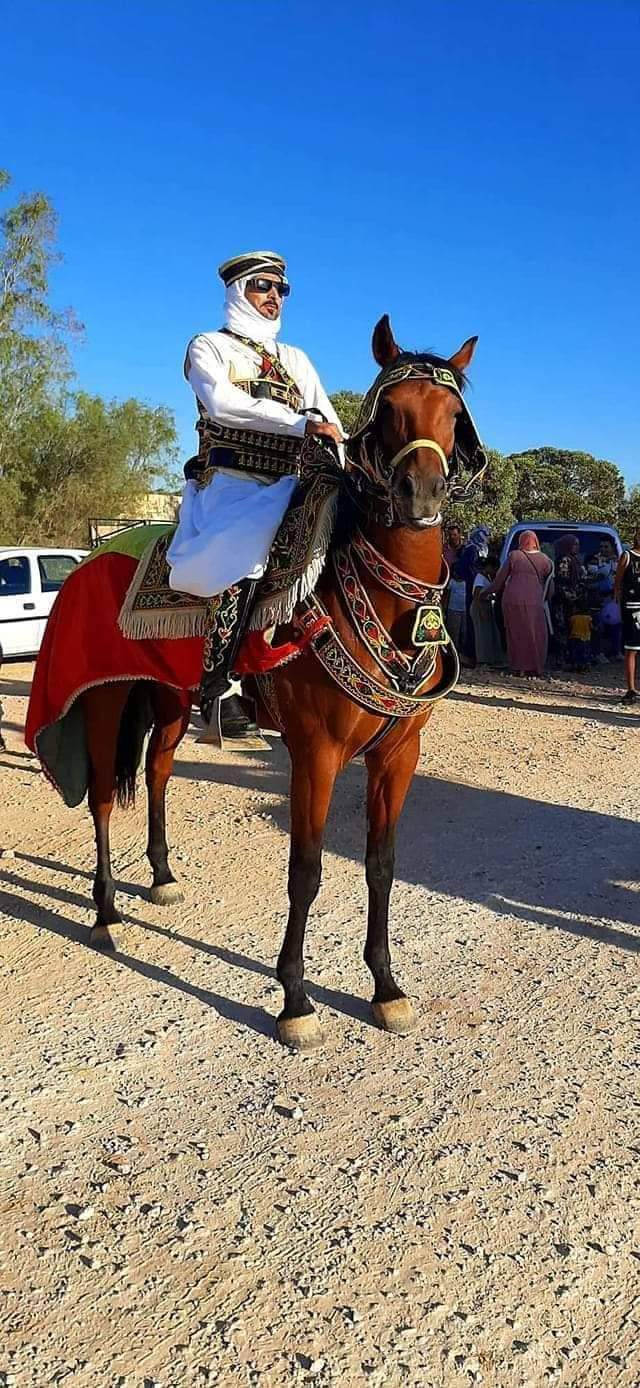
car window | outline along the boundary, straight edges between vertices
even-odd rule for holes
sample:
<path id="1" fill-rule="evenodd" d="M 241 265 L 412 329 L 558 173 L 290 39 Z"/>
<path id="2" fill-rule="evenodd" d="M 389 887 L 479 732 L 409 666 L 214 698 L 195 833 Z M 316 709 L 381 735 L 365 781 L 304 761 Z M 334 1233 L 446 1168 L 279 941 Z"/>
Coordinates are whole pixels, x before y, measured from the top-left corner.
<path id="1" fill-rule="evenodd" d="M 529 527 L 536 533 L 541 547 L 550 557 L 555 558 L 555 546 L 564 534 L 576 535 L 579 542 L 581 559 L 585 562 L 594 557 L 600 552 L 603 545 L 607 551 L 611 550 L 611 557 L 617 561 L 617 555 L 612 538 L 606 531 L 587 531 L 570 527 L 565 532 L 539 525 Z M 513 536 L 510 543 L 510 552 L 518 548 L 521 531 Z"/>
<path id="2" fill-rule="evenodd" d="M 57 592 L 70 572 L 77 566 L 77 561 L 73 556 L 64 554 L 38 555 L 38 563 L 41 580 L 41 585 L 43 593 Z"/>
<path id="3" fill-rule="evenodd" d="M 11 556 L 0 559 L 0 596 L 19 596 L 31 593 L 31 576 L 29 560 L 24 556 Z"/>

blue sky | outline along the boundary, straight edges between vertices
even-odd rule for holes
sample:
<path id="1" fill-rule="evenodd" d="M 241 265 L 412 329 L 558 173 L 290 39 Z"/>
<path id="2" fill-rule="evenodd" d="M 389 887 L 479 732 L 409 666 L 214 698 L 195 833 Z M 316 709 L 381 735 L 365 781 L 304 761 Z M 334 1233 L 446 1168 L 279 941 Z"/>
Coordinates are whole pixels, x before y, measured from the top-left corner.
<path id="1" fill-rule="evenodd" d="M 401 344 L 451 353 L 471 333 L 480 334 L 470 403 L 487 443 L 507 451 L 549 443 L 586 450 L 618 462 L 629 481 L 640 480 L 640 416 L 635 347 L 638 331 L 640 8 L 636 0 L 534 0 L 322 0 L 199 0 L 25 0 L 4 10 L 0 162 L 12 172 L 15 190 L 45 190 L 58 208 L 64 264 L 55 273 L 55 301 L 72 305 L 86 326 L 86 341 L 75 357 L 81 385 L 110 397 L 137 396 L 175 410 L 185 455 L 192 451 L 193 401 L 180 373 L 186 342 L 195 332 L 219 326 L 219 261 L 254 245 L 283 250 L 293 286 L 283 337 L 307 349 L 329 388 L 365 389 L 373 375 L 369 338 L 375 320 L 388 310 Z"/>

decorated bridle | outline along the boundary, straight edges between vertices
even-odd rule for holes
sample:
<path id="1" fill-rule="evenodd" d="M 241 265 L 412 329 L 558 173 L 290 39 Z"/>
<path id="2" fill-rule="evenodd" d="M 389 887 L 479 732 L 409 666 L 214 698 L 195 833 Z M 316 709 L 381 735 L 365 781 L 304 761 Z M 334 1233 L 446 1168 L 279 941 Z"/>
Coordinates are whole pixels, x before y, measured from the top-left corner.
<path id="1" fill-rule="evenodd" d="M 453 468 L 456 473 L 455 480 L 448 487 L 449 500 L 464 501 L 485 472 L 488 460 L 474 421 L 452 370 L 419 355 L 402 353 L 395 361 L 381 371 L 363 399 L 355 426 L 346 446 L 349 484 L 355 499 L 387 527 L 397 524 L 392 487 L 394 472 L 399 463 L 419 449 L 428 448 L 437 454 L 447 480 Z M 454 392 L 463 407 L 456 423 L 455 439 L 451 459 L 447 457 L 442 447 L 436 440 L 421 438 L 410 441 L 387 459 L 374 429 L 382 395 L 392 386 L 411 379 L 425 380 Z"/>

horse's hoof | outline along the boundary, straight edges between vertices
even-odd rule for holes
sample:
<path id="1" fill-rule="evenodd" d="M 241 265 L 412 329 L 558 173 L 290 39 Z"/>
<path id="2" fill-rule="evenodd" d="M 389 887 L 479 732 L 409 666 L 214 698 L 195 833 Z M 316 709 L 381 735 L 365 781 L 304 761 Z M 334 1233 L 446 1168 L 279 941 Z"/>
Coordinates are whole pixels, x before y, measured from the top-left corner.
<path id="1" fill-rule="evenodd" d="M 316 1013 L 312 1013 L 298 1017 L 289 1018 L 282 1015 L 277 1019 L 277 1035 L 281 1043 L 291 1049 L 302 1052 L 309 1052 L 323 1045 L 323 1035 Z"/>
<path id="2" fill-rule="evenodd" d="M 390 1033 L 398 1035 L 408 1035 L 413 1031 L 417 1023 L 416 1014 L 410 999 L 404 997 L 385 1002 L 373 1001 L 372 1006 L 373 1015 L 378 1026 Z"/>
<path id="3" fill-rule="evenodd" d="M 115 952 L 116 946 L 114 939 L 110 932 L 109 927 L 105 925 L 96 925 L 91 928 L 90 935 L 90 945 L 94 948 L 103 952 Z"/>
<path id="4" fill-rule="evenodd" d="M 178 903 L 184 901 L 184 895 L 180 885 L 176 882 L 170 882 L 165 884 L 153 885 L 150 889 L 150 901 L 156 905 L 163 906 Z"/>

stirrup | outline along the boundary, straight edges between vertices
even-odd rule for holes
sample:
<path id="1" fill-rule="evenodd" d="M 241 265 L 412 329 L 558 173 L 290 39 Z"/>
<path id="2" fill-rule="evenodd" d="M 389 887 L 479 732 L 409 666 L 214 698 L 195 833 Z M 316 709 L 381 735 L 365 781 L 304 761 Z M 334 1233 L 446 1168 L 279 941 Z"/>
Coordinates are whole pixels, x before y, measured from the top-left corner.
<path id="1" fill-rule="evenodd" d="M 196 742 L 214 746 L 222 750 L 221 715 L 220 711 L 221 697 L 216 697 L 213 702 L 209 718 L 205 725 L 203 732 L 196 738 Z"/>
<path id="2" fill-rule="evenodd" d="M 203 731 L 196 740 L 198 743 L 213 746 L 219 750 L 236 751 L 271 751 L 270 745 L 263 736 L 257 725 L 252 725 L 248 720 L 248 725 L 243 731 L 239 730 L 235 733 L 223 731 L 222 726 L 221 706 L 223 702 L 223 698 L 217 697 L 214 702 L 209 720 Z"/>

